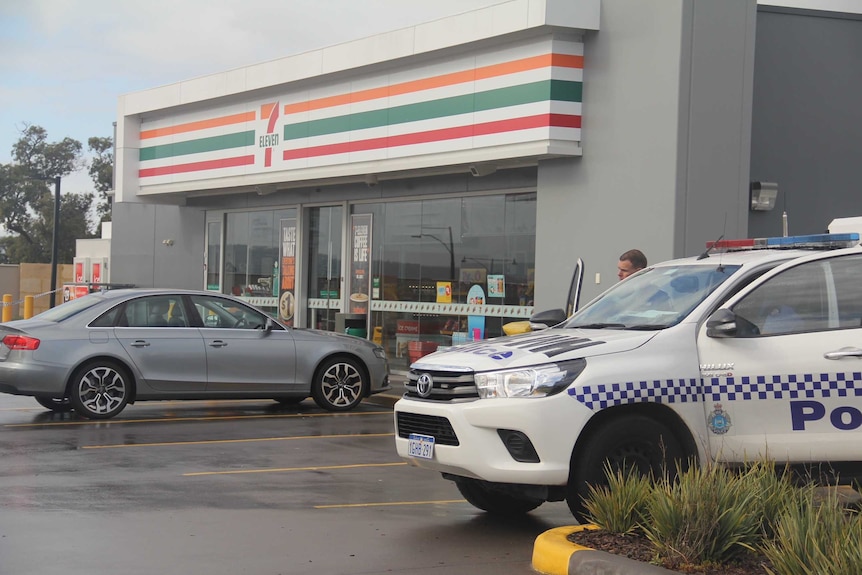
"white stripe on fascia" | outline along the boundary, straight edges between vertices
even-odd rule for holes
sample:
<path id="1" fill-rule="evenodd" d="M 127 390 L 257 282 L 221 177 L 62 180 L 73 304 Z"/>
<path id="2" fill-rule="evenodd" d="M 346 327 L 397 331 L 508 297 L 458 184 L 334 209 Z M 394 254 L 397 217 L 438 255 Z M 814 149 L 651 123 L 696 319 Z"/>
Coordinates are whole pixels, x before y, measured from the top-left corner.
<path id="1" fill-rule="evenodd" d="M 191 172 L 187 172 L 161 176 L 140 178 L 140 182 L 146 185 L 153 185 L 201 180 L 217 177 L 242 176 L 264 171 L 262 164 L 251 166 L 241 166 Z"/>
<path id="2" fill-rule="evenodd" d="M 432 119 L 349 132 L 343 132 L 293 140 L 287 140 L 280 149 L 291 150 L 342 143 L 346 141 L 359 141 L 390 136 L 419 133 L 429 131 L 511 119 L 516 118 L 551 113 L 581 115 L 581 104 L 577 102 L 557 102 L 543 101 L 534 103 Z"/>
<path id="3" fill-rule="evenodd" d="M 139 162 L 141 167 L 146 169 L 180 164 L 184 164 L 235 157 L 238 156 L 244 156 L 257 153 L 259 149 L 255 146 L 245 146 L 236 148 L 175 156 L 144 161 Z"/>
<path id="4" fill-rule="evenodd" d="M 262 134 L 266 132 L 267 121 L 257 121 L 234 124 L 212 128 L 203 129 L 141 140 L 140 145 L 143 148 L 166 145 L 170 144 L 196 140 L 211 137 L 250 131 L 254 131 L 258 134 Z M 182 121 L 177 124 L 187 123 Z"/>
<path id="5" fill-rule="evenodd" d="M 418 133 L 433 130 L 464 126 L 473 124 L 474 113 L 468 113 L 433 119 L 355 131 L 324 135 L 307 138 L 303 138 L 304 142 L 296 140 L 286 140 L 282 149 L 289 150 L 342 143 L 348 141 L 360 141 L 398 135 Z"/>

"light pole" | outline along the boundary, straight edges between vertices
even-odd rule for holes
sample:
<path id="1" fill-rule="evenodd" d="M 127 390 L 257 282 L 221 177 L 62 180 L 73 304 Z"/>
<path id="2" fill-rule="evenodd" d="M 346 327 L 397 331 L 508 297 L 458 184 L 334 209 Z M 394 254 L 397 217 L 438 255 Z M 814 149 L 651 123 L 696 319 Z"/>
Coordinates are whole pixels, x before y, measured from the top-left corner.
<path id="1" fill-rule="evenodd" d="M 51 265 L 51 281 L 49 302 L 52 309 L 55 305 L 56 286 L 57 280 L 58 254 L 59 235 L 60 227 L 59 219 L 60 211 L 60 199 L 61 177 L 57 175 L 54 179 L 55 190 L 54 191 L 54 208 L 53 231 Z"/>
<path id="2" fill-rule="evenodd" d="M 451 225 L 446 228 L 438 228 L 441 229 L 448 229 L 449 239 L 448 245 L 436 235 L 424 233 L 412 235 L 412 237 L 417 238 L 428 237 L 432 238 L 442 245 L 449 253 L 450 259 L 450 279 L 455 282 L 455 265 L 454 248 L 452 230 Z"/>

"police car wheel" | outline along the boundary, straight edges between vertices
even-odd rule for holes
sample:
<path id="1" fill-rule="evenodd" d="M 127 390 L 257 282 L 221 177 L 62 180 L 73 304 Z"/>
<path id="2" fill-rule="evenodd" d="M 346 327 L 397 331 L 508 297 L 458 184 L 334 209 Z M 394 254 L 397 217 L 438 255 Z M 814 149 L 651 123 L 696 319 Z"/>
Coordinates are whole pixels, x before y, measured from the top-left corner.
<path id="1" fill-rule="evenodd" d="M 649 417 L 642 415 L 631 415 L 610 420 L 592 431 L 588 439 L 573 455 L 566 497 L 567 503 L 573 515 L 581 522 L 587 519 L 584 499 L 589 495 L 589 486 L 608 485 L 605 470 L 609 467 L 613 471 L 631 468 L 639 474 L 660 477 L 666 473 L 671 477 L 675 476 L 678 462 L 685 466 L 686 455 L 679 441 L 667 426 Z"/>
<path id="2" fill-rule="evenodd" d="M 458 478 L 455 482 L 460 493 L 473 506 L 494 515 L 507 516 L 520 516 L 540 506 L 544 502 L 533 499 L 521 498 L 504 492 L 495 488 L 493 484 L 469 478 Z"/>

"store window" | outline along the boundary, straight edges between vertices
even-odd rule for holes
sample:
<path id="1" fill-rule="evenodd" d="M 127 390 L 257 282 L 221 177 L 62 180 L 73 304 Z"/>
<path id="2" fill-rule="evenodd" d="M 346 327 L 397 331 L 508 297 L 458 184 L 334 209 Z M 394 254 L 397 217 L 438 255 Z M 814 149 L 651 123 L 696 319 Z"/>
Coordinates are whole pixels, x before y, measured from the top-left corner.
<path id="1" fill-rule="evenodd" d="M 284 221 L 296 220 L 296 209 L 289 209 L 228 213 L 225 218 L 224 267 L 222 291 L 246 298 L 256 305 L 273 314 L 277 313 L 278 301 L 281 287 L 280 252 L 282 245 L 282 227 Z"/>
<path id="2" fill-rule="evenodd" d="M 393 362 L 407 365 L 420 355 L 439 347 L 503 335 L 506 323 L 528 319 L 532 312 L 535 259 L 536 193 L 524 193 L 354 205 L 352 215 L 369 214 L 372 228 L 370 263 L 370 332 L 380 338 Z"/>

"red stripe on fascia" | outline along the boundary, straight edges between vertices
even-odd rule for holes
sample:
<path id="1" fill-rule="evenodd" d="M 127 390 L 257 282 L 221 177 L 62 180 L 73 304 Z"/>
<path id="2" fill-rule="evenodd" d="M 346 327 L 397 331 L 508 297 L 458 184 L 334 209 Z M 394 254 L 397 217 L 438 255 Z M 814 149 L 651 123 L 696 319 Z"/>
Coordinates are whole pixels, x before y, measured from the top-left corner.
<path id="1" fill-rule="evenodd" d="M 558 114 L 541 114 L 526 117 L 482 123 L 473 125 L 433 130 L 423 132 L 318 146 L 283 151 L 283 160 L 289 160 L 386 148 L 448 140 L 544 127 L 581 128 L 581 116 Z"/>
<path id="2" fill-rule="evenodd" d="M 265 167 L 271 167 L 272 163 L 272 150 L 274 150 L 270 147 L 265 149 L 264 166 Z"/>
<path id="3" fill-rule="evenodd" d="M 195 162 L 186 164 L 149 168 L 139 170 L 139 178 L 151 177 L 158 176 L 201 171 L 240 166 L 253 165 L 255 160 L 254 155 L 244 156 L 214 160 Z"/>

